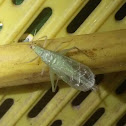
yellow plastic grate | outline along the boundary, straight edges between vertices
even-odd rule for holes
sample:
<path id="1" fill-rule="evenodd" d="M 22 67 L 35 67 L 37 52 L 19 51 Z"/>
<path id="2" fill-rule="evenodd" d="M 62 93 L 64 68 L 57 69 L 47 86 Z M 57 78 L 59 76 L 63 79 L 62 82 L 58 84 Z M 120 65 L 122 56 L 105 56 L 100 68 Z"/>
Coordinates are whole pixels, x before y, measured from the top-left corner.
<path id="1" fill-rule="evenodd" d="M 59 88 L 55 94 L 50 91 L 51 85 L 46 83 L 32 85 L 22 86 L 0 89 L 0 126 L 49 126 L 93 126 L 91 125 L 100 126 L 109 126 L 113 125 L 123 126 L 126 122 L 126 91 L 125 93 L 126 85 L 125 87 L 126 81 L 125 82 L 126 72 L 119 72 L 121 73 L 116 73 L 97 76 L 97 80 L 99 85 L 99 92 L 91 92 L 91 91 L 83 93 L 71 88 L 65 84 L 61 81 L 59 84 Z M 112 30 L 121 29 L 126 29 L 126 12 L 124 8 L 126 7 L 126 0 L 0 0 L 0 40 L 0 44 L 7 44 L 15 42 L 22 39 L 23 35 L 26 35 L 30 33 L 34 35 L 34 31 L 38 30 L 37 33 L 34 37 L 34 41 L 46 35 L 50 38 L 67 36 L 72 34 L 75 35 L 88 33 L 108 31 Z M 37 21 L 37 17 L 38 15 L 40 20 Z M 33 22 L 37 22 L 33 25 L 32 26 Z M 122 15 L 118 13 L 124 13 Z M 122 8 L 120 12 L 119 10 Z"/>

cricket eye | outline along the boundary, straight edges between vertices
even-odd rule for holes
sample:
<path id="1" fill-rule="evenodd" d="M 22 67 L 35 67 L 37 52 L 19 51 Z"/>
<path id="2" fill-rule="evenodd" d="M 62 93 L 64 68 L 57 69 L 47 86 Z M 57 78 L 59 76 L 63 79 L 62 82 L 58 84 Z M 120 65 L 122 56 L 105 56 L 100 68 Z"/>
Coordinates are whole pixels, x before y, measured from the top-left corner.
<path id="1" fill-rule="evenodd" d="M 30 45 L 30 48 L 33 49 L 36 47 L 34 45 Z"/>
<path id="2" fill-rule="evenodd" d="M 32 45 L 30 45 L 31 50 L 32 49 Z"/>

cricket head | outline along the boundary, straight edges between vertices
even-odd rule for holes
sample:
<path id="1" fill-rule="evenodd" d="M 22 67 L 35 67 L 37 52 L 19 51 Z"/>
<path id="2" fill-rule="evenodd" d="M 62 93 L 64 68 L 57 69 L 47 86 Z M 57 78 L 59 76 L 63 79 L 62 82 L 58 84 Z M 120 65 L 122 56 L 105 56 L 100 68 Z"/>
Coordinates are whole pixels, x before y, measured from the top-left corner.
<path id="1" fill-rule="evenodd" d="M 31 50 L 32 49 L 35 49 L 36 43 L 33 43 L 33 41 L 30 45 Z"/>
<path id="2" fill-rule="evenodd" d="M 30 45 L 31 50 L 32 49 L 35 49 L 35 45 L 31 44 L 33 45 Z"/>

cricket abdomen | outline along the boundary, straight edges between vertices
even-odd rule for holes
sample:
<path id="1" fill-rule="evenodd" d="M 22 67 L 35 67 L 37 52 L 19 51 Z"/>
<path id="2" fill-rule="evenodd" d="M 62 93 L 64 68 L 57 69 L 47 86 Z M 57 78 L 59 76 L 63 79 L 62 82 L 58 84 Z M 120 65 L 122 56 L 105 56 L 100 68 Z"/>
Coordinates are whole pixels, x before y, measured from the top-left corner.
<path id="1" fill-rule="evenodd" d="M 56 73 L 59 78 L 60 78 L 65 82 L 71 86 L 79 90 L 83 91 L 87 91 L 93 88 L 95 83 L 95 80 L 93 72 L 88 67 L 65 56 L 62 56 L 58 55 L 57 58 L 54 58 L 52 63 L 51 66 L 51 67 L 55 73 Z"/>

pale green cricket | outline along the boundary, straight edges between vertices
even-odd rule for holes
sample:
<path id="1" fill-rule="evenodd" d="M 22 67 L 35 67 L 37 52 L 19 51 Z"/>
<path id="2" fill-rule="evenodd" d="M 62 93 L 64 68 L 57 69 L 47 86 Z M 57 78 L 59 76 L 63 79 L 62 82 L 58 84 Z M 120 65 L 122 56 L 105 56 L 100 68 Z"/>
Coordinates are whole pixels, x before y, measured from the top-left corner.
<path id="1" fill-rule="evenodd" d="M 81 91 L 83 91 L 85 92 L 94 88 L 95 84 L 95 76 L 89 67 L 74 60 L 66 56 L 63 55 L 67 53 L 67 52 L 71 50 L 72 49 L 67 49 L 63 51 L 59 52 L 58 53 L 53 51 L 47 50 L 36 45 L 31 45 L 31 47 L 35 52 L 38 56 L 40 56 L 43 62 L 49 66 L 50 70 L 50 78 L 52 87 L 52 91 L 55 92 L 57 86 L 57 82 L 55 85 L 54 82 L 54 76 L 55 74 L 61 79 L 72 87 Z"/>

